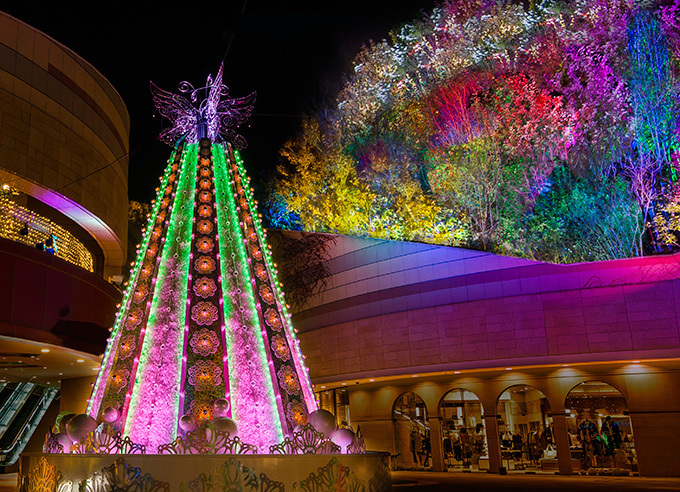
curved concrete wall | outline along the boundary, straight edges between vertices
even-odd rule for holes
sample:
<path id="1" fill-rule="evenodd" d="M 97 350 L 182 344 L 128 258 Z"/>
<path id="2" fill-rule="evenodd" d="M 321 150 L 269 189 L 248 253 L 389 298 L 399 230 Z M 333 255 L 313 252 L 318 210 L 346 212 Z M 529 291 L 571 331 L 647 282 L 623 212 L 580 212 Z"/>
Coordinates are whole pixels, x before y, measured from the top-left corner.
<path id="1" fill-rule="evenodd" d="M 311 299 L 308 308 L 295 314 L 293 322 L 300 331 L 301 345 L 315 381 L 330 381 L 367 373 L 378 375 L 410 374 L 415 371 L 428 371 L 566 362 L 680 357 L 680 255 L 566 265 L 549 264 L 473 251 L 422 244 L 337 237 L 327 264 L 331 274 L 326 287 Z"/>
<path id="2" fill-rule="evenodd" d="M 128 204 L 127 183 L 129 140 L 129 117 L 123 101 L 109 82 L 88 63 L 70 50 L 42 33 L 12 17 L 0 12 L 0 143 L 0 181 L 7 182 L 62 212 L 87 230 L 100 245 L 104 254 L 104 276 L 119 274 L 126 257 L 127 219 Z"/>
<path id="3" fill-rule="evenodd" d="M 392 410 L 395 400 L 406 391 L 418 394 L 427 405 L 431 435 L 440 437 L 439 403 L 447 392 L 459 387 L 477 394 L 483 406 L 491 472 L 499 472 L 501 463 L 496 406 L 501 392 L 514 385 L 529 385 L 541 390 L 549 400 L 556 439 L 560 473 L 572 473 L 564 400 L 572 387 L 592 379 L 612 384 L 627 400 L 641 475 L 679 476 L 680 466 L 680 255 L 566 265 L 549 264 L 454 248 L 336 236 L 326 264 L 330 274 L 326 284 L 293 319 L 316 391 L 346 391 L 353 426 L 360 426 L 369 448 L 397 453 Z M 441 439 L 432 437 L 433 470 L 445 470 Z"/>
<path id="4" fill-rule="evenodd" d="M 60 346 L 97 355 L 103 353 L 109 333 L 108 329 L 113 325 L 116 309 L 116 304 L 120 302 L 121 294 L 116 288 L 101 278 L 61 259 L 25 245 L 0 238 L 0 335 Z"/>

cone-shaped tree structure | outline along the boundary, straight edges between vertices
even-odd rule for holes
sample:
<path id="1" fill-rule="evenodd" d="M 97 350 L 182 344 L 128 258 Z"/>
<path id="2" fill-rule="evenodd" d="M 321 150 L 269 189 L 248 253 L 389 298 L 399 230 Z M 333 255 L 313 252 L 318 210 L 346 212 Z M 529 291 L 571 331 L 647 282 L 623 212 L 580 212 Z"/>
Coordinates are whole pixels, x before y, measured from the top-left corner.
<path id="1" fill-rule="evenodd" d="M 242 162 L 232 145 L 244 142 L 233 130 L 250 116 L 255 94 L 242 99 L 228 99 L 221 68 L 214 81 L 209 76 L 207 86 L 196 90 L 187 83 L 180 84 L 180 94 L 171 94 L 152 85 L 156 107 L 173 125 L 161 135 L 175 146 L 160 185 L 144 235 L 89 404 L 88 413 L 99 420 L 105 412 L 115 428 L 154 453 L 158 445 L 171 442 L 190 425 L 204 425 L 217 416 L 232 417 L 242 438 L 267 453 L 269 445 L 278 443 L 316 407 L 313 391 L 289 316 Z"/>

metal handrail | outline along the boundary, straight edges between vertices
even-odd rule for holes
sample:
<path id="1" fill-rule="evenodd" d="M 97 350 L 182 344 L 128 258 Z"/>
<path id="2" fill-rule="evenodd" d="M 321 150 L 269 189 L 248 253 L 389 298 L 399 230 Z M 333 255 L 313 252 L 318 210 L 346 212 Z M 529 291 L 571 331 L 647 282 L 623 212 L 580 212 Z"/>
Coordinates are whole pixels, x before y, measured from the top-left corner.
<path id="1" fill-rule="evenodd" d="M 24 383 L 17 383 L 17 385 L 12 391 L 8 399 L 0 404 L 0 422 L 3 419 L 9 407 L 12 403 L 15 397 L 16 397 L 17 391 Z M 3 383 L 3 389 L 9 385 L 7 383 Z"/>
<path id="2" fill-rule="evenodd" d="M 6 454 L 11 456 L 2 464 L 8 466 L 14 463 L 17 459 L 38 425 L 57 393 L 56 389 L 50 388 L 43 388 L 43 393 L 40 399 L 35 405 L 22 428 L 15 437 L 11 445 L 5 449 L 0 449 L 0 458 L 4 458 Z"/>
<path id="3" fill-rule="evenodd" d="M 16 414 L 24 404 L 32 392 L 35 386 L 33 383 L 18 383 L 18 384 L 14 391 L 8 400 L 0 410 L 0 439 L 3 436 Z"/>

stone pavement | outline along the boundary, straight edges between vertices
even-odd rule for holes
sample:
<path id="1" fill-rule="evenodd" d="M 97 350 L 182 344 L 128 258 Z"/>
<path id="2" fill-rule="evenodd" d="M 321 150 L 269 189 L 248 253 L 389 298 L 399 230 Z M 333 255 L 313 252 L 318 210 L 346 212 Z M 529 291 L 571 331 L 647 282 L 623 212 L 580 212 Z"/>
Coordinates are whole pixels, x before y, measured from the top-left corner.
<path id="1" fill-rule="evenodd" d="M 556 476 L 542 475 L 523 475 L 519 474 L 503 476 L 479 473 L 475 474 L 458 473 L 406 472 L 393 472 L 393 492 L 484 492 L 488 491 L 499 492 L 541 491 L 558 492 L 604 492 L 680 492 L 680 478 L 607 477 Z M 15 492 L 16 474 L 0 475 L 0 492 Z"/>
<path id="2" fill-rule="evenodd" d="M 504 476 L 481 473 L 455 473 L 409 472 L 392 472 L 394 492 L 414 492 L 418 491 L 431 492 L 484 492 L 488 491 L 499 492 L 541 491 L 558 492 L 670 492 L 680 492 L 680 478 L 665 478 L 589 476 L 567 476 L 512 474 Z"/>

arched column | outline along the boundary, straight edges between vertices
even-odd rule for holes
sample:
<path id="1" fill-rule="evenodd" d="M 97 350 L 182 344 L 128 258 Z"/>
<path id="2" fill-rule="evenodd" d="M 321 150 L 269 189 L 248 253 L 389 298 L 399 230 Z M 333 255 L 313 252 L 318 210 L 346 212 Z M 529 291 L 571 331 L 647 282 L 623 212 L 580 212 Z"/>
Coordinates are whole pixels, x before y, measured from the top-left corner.
<path id="1" fill-rule="evenodd" d="M 441 437 L 441 419 L 438 417 L 433 417 L 429 419 L 430 433 L 430 438 L 432 457 L 432 471 L 439 472 L 446 471 L 444 464 L 444 460 L 443 445 Z"/>
<path id="2" fill-rule="evenodd" d="M 552 413 L 553 421 L 553 429 L 555 442 L 557 450 L 558 469 L 560 475 L 569 475 L 573 474 L 571 458 L 571 452 L 569 438 L 567 430 L 566 414 L 564 412 L 558 413 Z"/>
<path id="3" fill-rule="evenodd" d="M 489 460 L 489 472 L 494 473 L 498 473 L 501 465 L 501 456 L 499 435 L 498 420 L 497 421 L 498 416 L 495 414 L 484 414 L 484 420 L 486 432 Z"/>

